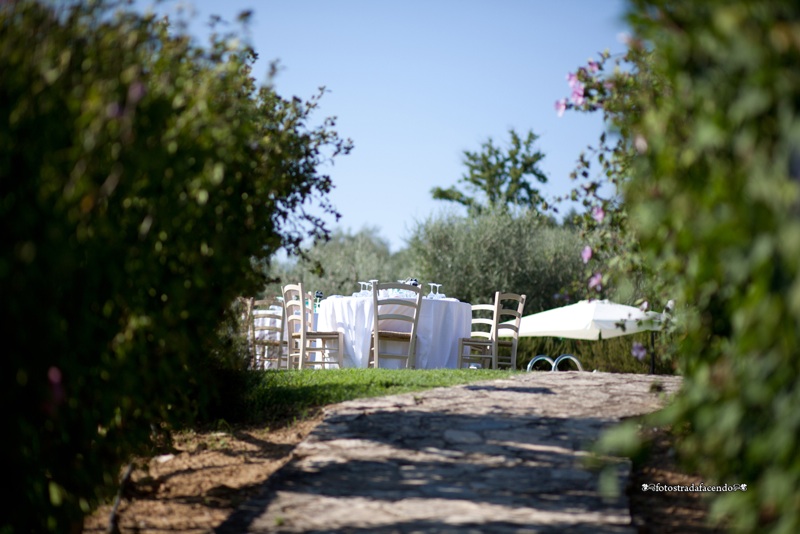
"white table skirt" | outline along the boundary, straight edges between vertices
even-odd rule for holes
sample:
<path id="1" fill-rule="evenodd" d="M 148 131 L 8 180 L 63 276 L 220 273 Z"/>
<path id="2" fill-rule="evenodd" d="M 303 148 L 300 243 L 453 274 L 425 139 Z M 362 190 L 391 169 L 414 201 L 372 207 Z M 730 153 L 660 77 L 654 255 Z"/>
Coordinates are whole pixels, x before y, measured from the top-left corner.
<path id="1" fill-rule="evenodd" d="M 456 368 L 458 359 L 458 345 L 460 337 L 469 337 L 471 326 L 471 304 L 452 299 L 423 299 L 419 316 L 416 357 L 416 368 L 422 369 L 445 368 Z M 318 329 L 322 331 L 340 331 L 344 333 L 345 350 L 344 361 L 345 367 L 368 368 L 373 320 L 373 301 L 371 297 L 329 297 L 320 303 L 318 318 Z M 408 330 L 410 325 L 401 321 L 397 321 L 396 327 Z M 398 353 L 405 344 L 398 343 Z M 398 363 L 390 361 L 386 364 Z M 390 344 L 388 349 L 393 352 Z"/>

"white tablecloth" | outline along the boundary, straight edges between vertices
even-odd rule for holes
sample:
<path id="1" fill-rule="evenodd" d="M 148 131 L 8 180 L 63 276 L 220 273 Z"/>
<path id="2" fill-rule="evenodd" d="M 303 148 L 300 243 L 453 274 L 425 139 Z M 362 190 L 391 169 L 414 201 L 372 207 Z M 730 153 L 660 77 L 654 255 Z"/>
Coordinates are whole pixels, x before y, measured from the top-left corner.
<path id="1" fill-rule="evenodd" d="M 419 316 L 416 357 L 416 368 L 421 369 L 444 368 L 456 368 L 458 359 L 458 342 L 461 337 L 469 337 L 471 326 L 471 307 L 469 303 L 460 302 L 454 299 L 423 299 Z M 329 297 L 320 303 L 318 318 L 318 329 L 322 331 L 340 331 L 344 333 L 345 350 L 344 361 L 345 367 L 368 367 L 371 336 L 373 325 L 373 301 L 371 297 Z M 410 324 L 398 321 L 391 327 L 410 328 Z M 408 347 L 398 343 L 399 347 Z"/>

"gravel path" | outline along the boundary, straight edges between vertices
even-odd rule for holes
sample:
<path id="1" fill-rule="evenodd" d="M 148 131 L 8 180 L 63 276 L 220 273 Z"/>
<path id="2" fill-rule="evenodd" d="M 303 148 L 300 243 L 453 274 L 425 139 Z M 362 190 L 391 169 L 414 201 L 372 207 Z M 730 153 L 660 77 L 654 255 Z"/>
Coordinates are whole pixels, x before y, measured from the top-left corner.
<path id="1" fill-rule="evenodd" d="M 238 509 L 215 532 L 222 533 L 404 533 L 427 532 L 456 533 L 553 533 L 558 532 L 635 533 L 624 491 L 615 498 L 604 497 L 599 490 L 599 473 L 584 467 L 587 450 L 603 430 L 621 419 L 654 411 L 665 403 L 665 395 L 678 390 L 681 377 L 581 372 L 533 372 L 506 379 L 400 395 L 351 401 L 328 407 L 325 419 L 295 450 L 293 460 L 269 479 L 261 494 Z M 621 458 L 614 466 L 623 491 L 630 472 L 630 462 Z"/>

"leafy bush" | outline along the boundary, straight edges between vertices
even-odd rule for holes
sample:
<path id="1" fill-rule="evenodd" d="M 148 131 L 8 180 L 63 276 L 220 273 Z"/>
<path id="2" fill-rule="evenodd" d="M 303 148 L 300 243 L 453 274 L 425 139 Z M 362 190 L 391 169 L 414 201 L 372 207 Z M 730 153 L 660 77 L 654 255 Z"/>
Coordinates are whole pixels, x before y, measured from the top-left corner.
<path id="1" fill-rule="evenodd" d="M 317 221 L 291 215 L 308 198 L 324 198 L 331 181 L 316 170 L 326 159 L 349 148 L 330 129 L 331 123 L 309 130 L 306 122 L 317 101 L 284 100 L 268 88 L 257 89 L 249 74 L 254 54 L 219 37 L 203 50 L 184 36 L 171 34 L 167 24 L 128 12 L 113 13 L 103 2 L 61 4 L 22 1 L 0 6 L 0 217 L 5 236 L 0 249 L 0 292 L 3 296 L 4 354 L 0 376 L 5 401 L 2 454 L 15 490 L 3 500 L 3 532 L 65 531 L 100 501 L 116 480 L 123 461 L 147 447 L 154 428 L 193 416 L 213 393 L 214 335 L 234 295 L 252 292 L 264 282 L 251 268 L 251 258 L 269 257 L 281 244 L 296 245 L 307 234 L 322 235 L 325 231 Z"/>
<path id="2" fill-rule="evenodd" d="M 711 513 L 736 532 L 800 532 L 800 383 L 797 379 L 800 363 L 800 76 L 800 4 L 793 1 L 704 2 L 640 0 L 633 3 L 629 19 L 644 43 L 633 45 L 652 51 L 648 61 L 636 65 L 661 83 L 640 85 L 631 96 L 629 111 L 619 118 L 630 146 L 637 151 L 624 192 L 631 224 L 642 245 L 642 261 L 663 277 L 678 301 L 686 303 L 679 346 L 685 378 L 684 389 L 662 419 L 683 432 L 680 452 L 709 483 L 746 483 L 749 491 L 715 494 Z"/>
<path id="3" fill-rule="evenodd" d="M 450 213 L 441 213 L 417 224 L 409 241 L 409 259 L 420 279 L 444 284 L 440 290 L 448 295 L 473 304 L 490 302 L 497 290 L 527 295 L 525 313 L 533 313 L 566 304 L 564 290 L 583 277 L 583 267 L 580 256 L 581 244 L 577 233 L 572 229 L 554 226 L 545 221 L 534 211 L 527 211 L 517 214 L 500 208 L 469 218 Z"/>

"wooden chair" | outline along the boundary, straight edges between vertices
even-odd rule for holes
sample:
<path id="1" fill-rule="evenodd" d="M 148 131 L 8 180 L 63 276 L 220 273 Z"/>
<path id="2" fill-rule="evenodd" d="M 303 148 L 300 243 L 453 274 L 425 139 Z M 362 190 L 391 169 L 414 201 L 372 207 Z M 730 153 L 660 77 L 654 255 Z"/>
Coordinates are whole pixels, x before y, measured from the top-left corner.
<path id="1" fill-rule="evenodd" d="M 496 368 L 496 361 L 493 355 L 497 353 L 491 349 L 495 324 L 495 316 L 496 304 L 476 304 L 471 306 L 472 316 L 470 338 L 459 338 L 458 357 L 458 369 L 465 365 L 477 364 L 484 368 Z M 466 347 L 468 354 L 463 354 Z"/>
<path id="2" fill-rule="evenodd" d="M 415 368 L 415 358 L 417 338 L 417 330 L 423 293 L 421 286 L 414 286 L 396 282 L 374 282 L 372 294 L 373 302 L 373 327 L 369 361 L 369 365 L 373 367 L 380 367 L 382 360 L 389 360 L 402 361 L 405 368 Z M 408 343 L 408 348 L 405 354 L 390 354 L 381 348 L 381 341 L 385 342 L 398 341 Z M 393 291 L 409 291 L 413 297 L 404 297 L 389 293 Z M 397 321 L 401 324 L 406 323 L 407 328 L 399 328 Z"/>
<path id="3" fill-rule="evenodd" d="M 250 299 L 249 325 L 250 329 L 249 337 L 252 349 L 252 360 L 251 367 L 255 369 L 283 369 L 288 368 L 288 344 L 284 334 L 285 311 L 282 300 L 276 297 L 261 299 Z"/>
<path id="4" fill-rule="evenodd" d="M 325 332 L 313 330 L 314 316 L 313 309 L 314 297 L 311 293 L 305 291 L 302 283 L 285 285 L 282 289 L 286 323 L 288 328 L 289 348 L 288 352 L 289 366 L 300 369 L 312 367 L 317 368 L 328 368 L 333 364 L 342 369 L 344 352 L 344 337 L 342 332 Z"/>
<path id="5" fill-rule="evenodd" d="M 475 364 L 494 369 L 505 366 L 516 370 L 516 362 L 519 328 L 525 302 L 527 296 L 510 293 L 503 293 L 498 291 L 494 294 L 494 304 L 480 304 L 472 306 L 473 313 L 472 328 L 469 338 L 461 338 L 459 342 L 458 355 L 458 367 Z M 511 349 L 506 352 L 500 349 Z"/>

